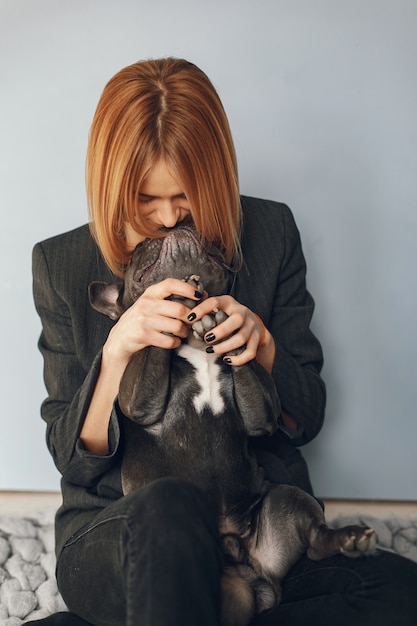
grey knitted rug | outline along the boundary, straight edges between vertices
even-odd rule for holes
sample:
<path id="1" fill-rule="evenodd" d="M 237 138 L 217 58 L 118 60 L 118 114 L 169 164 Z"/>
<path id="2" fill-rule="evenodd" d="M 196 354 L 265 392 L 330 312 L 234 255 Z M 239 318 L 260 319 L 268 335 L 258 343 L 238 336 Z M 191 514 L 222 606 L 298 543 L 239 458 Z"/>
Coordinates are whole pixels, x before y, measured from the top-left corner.
<path id="1" fill-rule="evenodd" d="M 59 594 L 55 579 L 54 532 L 53 525 L 55 510 L 48 510 L 23 517 L 10 517 L 0 516 L 0 626 L 19 626 L 27 621 L 43 618 L 54 612 L 66 610 L 65 604 Z M 380 547 L 396 552 L 417 562 L 417 520 L 404 520 L 393 518 L 384 521 L 368 516 L 339 517 L 330 524 L 335 527 L 347 524 L 363 524 L 373 527 L 378 534 Z"/>
<path id="2" fill-rule="evenodd" d="M 54 523 L 55 510 L 47 510 L 24 517 L 12 517 L 0 516 L 0 626 L 19 626 L 27 620 L 39 619 L 45 617 L 54 612 L 67 610 L 58 592 L 55 578 Z"/>

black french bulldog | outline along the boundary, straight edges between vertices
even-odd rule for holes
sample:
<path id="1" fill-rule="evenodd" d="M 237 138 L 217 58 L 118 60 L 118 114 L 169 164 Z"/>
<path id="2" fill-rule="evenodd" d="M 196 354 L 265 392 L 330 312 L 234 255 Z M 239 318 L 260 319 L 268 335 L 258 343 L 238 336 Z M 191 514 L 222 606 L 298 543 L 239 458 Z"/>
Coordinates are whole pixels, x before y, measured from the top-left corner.
<path id="1" fill-rule="evenodd" d="M 250 446 L 250 438 L 273 433 L 277 428 L 277 417 L 282 410 L 272 377 L 255 360 L 239 367 L 227 366 L 220 357 L 205 352 L 204 334 L 226 318 L 224 312 L 216 311 L 193 325 L 193 331 L 177 350 L 149 347 L 133 355 L 121 380 L 118 403 L 127 419 L 122 474 L 123 492 L 127 494 L 149 482 L 163 476 L 176 476 L 191 481 L 205 491 L 217 510 L 225 557 L 224 575 L 222 580 L 223 600 L 222 623 L 226 626 L 246 626 L 255 614 L 277 605 L 281 599 L 281 581 L 303 553 L 316 560 L 340 553 L 353 558 L 373 549 L 377 541 L 375 531 L 365 527 L 349 526 L 335 530 L 327 526 L 320 506 L 315 499 L 297 487 L 267 483 Z M 123 284 L 91 283 L 89 290 L 90 302 L 95 309 L 116 319 L 151 285 L 169 277 L 186 280 L 202 293 L 205 289 L 210 296 L 228 293 L 230 276 L 219 250 L 200 239 L 191 225 L 179 225 L 163 237 L 145 240 L 136 247 Z M 197 302 L 172 296 L 192 308 Z"/>

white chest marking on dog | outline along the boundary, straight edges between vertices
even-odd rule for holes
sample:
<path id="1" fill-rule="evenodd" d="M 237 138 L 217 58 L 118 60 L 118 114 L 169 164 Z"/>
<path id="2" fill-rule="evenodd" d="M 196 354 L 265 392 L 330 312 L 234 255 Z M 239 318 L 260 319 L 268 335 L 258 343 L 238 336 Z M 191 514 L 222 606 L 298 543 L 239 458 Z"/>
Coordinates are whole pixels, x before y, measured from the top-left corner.
<path id="1" fill-rule="evenodd" d="M 217 356 L 208 354 L 203 350 L 184 344 L 178 350 L 178 354 L 190 362 L 196 369 L 196 377 L 197 381 L 200 386 L 200 393 L 193 398 L 193 403 L 195 408 L 198 413 L 202 412 L 205 406 L 209 407 L 215 416 L 224 411 L 224 402 L 221 393 L 221 389 L 219 377 L 220 371 L 219 365 L 215 361 Z"/>

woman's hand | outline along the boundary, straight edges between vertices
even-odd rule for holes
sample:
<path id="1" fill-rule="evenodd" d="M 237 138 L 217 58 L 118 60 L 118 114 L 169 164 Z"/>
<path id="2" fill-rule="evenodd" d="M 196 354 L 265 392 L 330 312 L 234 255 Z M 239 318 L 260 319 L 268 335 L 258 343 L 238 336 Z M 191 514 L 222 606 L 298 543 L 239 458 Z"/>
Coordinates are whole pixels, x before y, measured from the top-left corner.
<path id="1" fill-rule="evenodd" d="M 193 286 L 183 281 L 175 279 L 167 279 L 148 288 L 143 294 L 120 318 L 111 331 L 103 348 L 100 371 L 89 407 L 79 436 L 86 449 L 97 455 L 104 455 L 108 453 L 108 426 L 113 403 L 119 389 L 120 379 L 132 355 L 150 345 L 168 349 L 179 347 L 182 338 L 187 337 L 190 331 L 190 324 L 187 319 L 191 309 L 184 304 L 165 299 L 173 294 L 198 301 L 203 295 L 196 292 Z"/>
<path id="2" fill-rule="evenodd" d="M 236 301 L 232 296 L 224 295 L 208 298 L 196 306 L 188 316 L 188 320 L 192 323 L 202 318 L 205 314 L 209 314 L 217 309 L 225 312 L 228 318 L 212 330 L 205 333 L 204 340 L 214 353 L 224 356 L 224 360 L 228 363 L 235 366 L 242 365 L 255 358 L 271 373 L 275 351 L 275 344 L 272 336 L 266 328 L 263 335 L 263 329 L 260 320 L 250 309 Z M 226 353 L 241 348 L 245 348 L 240 354 L 233 356 Z M 260 347 L 261 339 L 264 344 Z"/>
<path id="3" fill-rule="evenodd" d="M 190 325 L 187 318 L 191 310 L 184 304 L 176 301 L 166 300 L 170 296 L 175 295 L 198 301 L 202 297 L 193 286 L 181 280 L 170 278 L 149 287 L 138 299 L 120 318 L 111 331 L 103 349 L 103 355 L 107 359 L 127 364 L 133 354 L 150 345 L 167 349 L 172 349 L 179 346 L 183 338 L 187 337 L 190 330 Z"/>

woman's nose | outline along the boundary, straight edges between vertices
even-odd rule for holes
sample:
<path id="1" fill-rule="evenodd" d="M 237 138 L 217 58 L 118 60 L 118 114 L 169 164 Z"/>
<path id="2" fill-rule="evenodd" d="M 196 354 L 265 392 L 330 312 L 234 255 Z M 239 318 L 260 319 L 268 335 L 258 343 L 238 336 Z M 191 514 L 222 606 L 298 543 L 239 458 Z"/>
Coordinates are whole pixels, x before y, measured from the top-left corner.
<path id="1" fill-rule="evenodd" d="M 165 228 L 173 228 L 177 224 L 179 217 L 180 213 L 177 207 L 172 203 L 167 204 L 160 208 L 159 213 L 159 220 Z"/>

